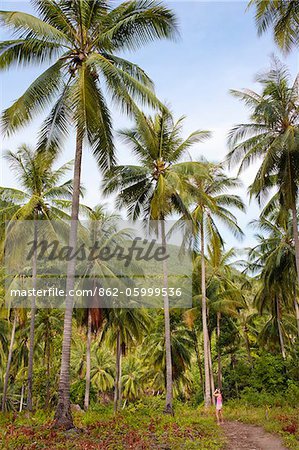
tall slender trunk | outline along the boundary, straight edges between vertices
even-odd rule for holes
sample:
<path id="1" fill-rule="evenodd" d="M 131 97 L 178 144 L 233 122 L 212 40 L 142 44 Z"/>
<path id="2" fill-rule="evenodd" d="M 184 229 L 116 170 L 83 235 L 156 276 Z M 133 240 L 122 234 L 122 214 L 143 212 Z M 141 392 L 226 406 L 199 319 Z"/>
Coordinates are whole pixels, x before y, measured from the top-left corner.
<path id="1" fill-rule="evenodd" d="M 233 371 L 235 371 L 237 362 L 236 356 L 234 352 L 234 350 L 231 354 L 231 364 Z M 236 379 L 235 381 L 235 385 L 236 395 L 238 399 L 239 397 L 239 392 L 238 383 Z"/>
<path id="2" fill-rule="evenodd" d="M 49 330 L 47 329 L 45 344 L 46 348 L 45 347 L 46 367 L 46 374 L 47 378 L 46 383 L 46 399 L 45 404 L 46 410 L 49 406 L 50 400 L 50 345 Z"/>
<path id="3" fill-rule="evenodd" d="M 221 313 L 219 312 L 217 312 L 217 354 L 218 372 L 217 376 L 218 382 L 218 388 L 222 390 L 222 368 L 221 353 L 220 344 L 221 324 Z"/>
<path id="4" fill-rule="evenodd" d="M 213 370 L 212 360 L 211 351 L 211 341 L 209 336 L 209 370 L 210 378 L 211 396 L 211 400 L 214 405 L 215 403 L 215 398 L 213 394 L 215 391 L 214 377 Z"/>
<path id="5" fill-rule="evenodd" d="M 21 390 L 20 404 L 19 408 L 19 412 L 22 412 L 23 406 L 24 396 L 25 386 L 23 382 Z"/>
<path id="6" fill-rule="evenodd" d="M 298 336 L 299 338 L 299 307 L 298 300 L 296 294 L 296 293 L 295 291 L 294 298 L 294 303 L 296 318 L 297 326 L 297 330 Z"/>
<path id="7" fill-rule="evenodd" d="M 297 279 L 298 285 L 299 287 L 299 240 L 298 229 L 297 216 L 297 212 L 296 203 L 294 202 L 292 209 L 292 219 L 293 229 L 293 233 L 295 248 L 295 256 L 297 275 Z"/>
<path id="8" fill-rule="evenodd" d="M 297 213 L 296 202 L 294 202 L 292 209 L 292 216 L 293 232 L 295 248 L 295 256 L 297 275 L 297 286 L 299 289 L 299 239 L 298 232 Z M 297 324 L 298 332 L 298 337 L 299 335 L 299 308 L 298 301 L 296 297 L 296 291 L 297 293 L 296 284 L 295 286 L 295 307 Z"/>
<path id="9" fill-rule="evenodd" d="M 55 427 L 67 429 L 74 428 L 70 405 L 70 354 L 71 348 L 72 326 L 73 298 L 69 293 L 74 287 L 74 281 L 76 259 L 72 258 L 68 263 L 67 270 L 66 293 L 66 302 L 64 320 L 63 342 L 62 346 L 61 365 L 58 395 L 58 402 L 55 414 Z M 76 148 L 73 185 L 72 204 L 71 223 L 69 241 L 69 245 L 75 254 L 77 237 L 80 191 L 81 165 L 82 158 L 83 136 L 81 131 L 77 129 L 76 144 Z"/>
<path id="10" fill-rule="evenodd" d="M 33 408 L 32 399 L 33 373 L 34 344 L 35 327 L 36 305 L 36 297 L 35 293 L 37 285 L 37 244 L 38 225 L 37 221 L 39 212 L 35 211 L 34 216 L 34 245 L 35 245 L 33 257 L 32 270 L 33 292 L 31 299 L 31 315 L 30 322 L 29 345 L 28 370 L 27 382 L 28 386 L 27 399 L 27 409 L 31 412 Z"/>
<path id="11" fill-rule="evenodd" d="M 246 325 L 245 324 L 243 331 L 244 329 L 244 337 L 246 349 L 249 363 L 250 363 L 251 368 L 253 368 L 253 362 L 250 348 L 250 344 L 248 336 L 248 330 Z"/>
<path id="12" fill-rule="evenodd" d="M 9 350 L 4 381 L 3 397 L 2 402 L 2 412 L 6 411 L 5 410 L 6 403 L 7 397 L 7 393 L 9 377 L 11 363 L 14 343 L 15 333 L 17 321 L 17 315 L 15 310 L 11 336 Z"/>
<path id="13" fill-rule="evenodd" d="M 120 392 L 119 387 L 120 383 L 121 367 L 121 338 L 119 329 L 117 333 L 116 350 L 116 373 L 115 377 L 114 398 L 114 412 L 117 412 L 119 409 L 119 394 Z"/>
<path id="14" fill-rule="evenodd" d="M 91 361 L 91 311 L 89 307 L 88 312 L 87 337 L 86 356 L 86 385 L 85 389 L 84 406 L 84 410 L 87 410 L 89 406 L 90 392 L 90 383 Z"/>
<path id="15" fill-rule="evenodd" d="M 195 331 L 192 332 L 194 345 L 197 360 L 198 368 L 199 368 L 200 382 L 202 387 L 203 395 L 205 394 L 204 386 L 204 382 L 202 366 L 201 358 L 198 346 L 198 344 Z"/>
<path id="16" fill-rule="evenodd" d="M 123 353 L 122 349 L 122 345 L 120 345 L 119 363 L 119 374 L 118 391 L 118 410 L 121 410 L 122 406 L 122 357 Z"/>
<path id="17" fill-rule="evenodd" d="M 204 352 L 204 361 L 205 383 L 205 399 L 204 403 L 206 408 L 211 405 L 211 385 L 210 381 L 209 358 L 209 340 L 207 322 L 207 316 L 206 293 L 206 281 L 205 264 L 204 241 L 204 231 L 203 216 L 202 218 L 200 229 L 201 239 L 201 276 L 202 298 L 202 322 L 203 330 Z"/>
<path id="18" fill-rule="evenodd" d="M 172 368 L 171 341 L 170 318 L 169 306 L 168 289 L 168 272 L 167 261 L 165 258 L 163 261 L 163 286 L 165 289 L 166 294 L 164 297 L 164 315 L 165 337 L 165 345 L 166 367 L 166 402 L 164 412 L 168 414 L 173 414 L 173 391 Z M 161 226 L 161 230 L 162 246 L 166 254 L 166 243 L 165 222 L 164 217 L 160 222 Z"/>
<path id="19" fill-rule="evenodd" d="M 286 355 L 284 342 L 281 324 L 281 316 L 280 303 L 278 298 L 276 295 L 275 302 L 276 307 L 277 321 L 279 337 L 281 352 L 282 356 L 284 360 L 286 359 Z"/>

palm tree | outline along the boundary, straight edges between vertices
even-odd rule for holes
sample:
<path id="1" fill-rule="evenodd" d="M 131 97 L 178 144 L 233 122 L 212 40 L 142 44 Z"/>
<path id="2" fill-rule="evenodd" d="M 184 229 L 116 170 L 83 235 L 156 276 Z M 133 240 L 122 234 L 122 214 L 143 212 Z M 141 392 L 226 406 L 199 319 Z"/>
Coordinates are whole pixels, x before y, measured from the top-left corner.
<path id="1" fill-rule="evenodd" d="M 27 317 L 26 309 L 15 309 L 8 312 L 11 314 L 13 310 L 13 322 L 8 355 L 7 358 L 3 390 L 2 407 L 3 412 L 8 406 L 9 380 L 11 373 L 21 372 L 27 371 L 28 375 L 28 338 Z M 23 383 L 23 394 L 24 396 L 25 383 Z"/>
<path id="2" fill-rule="evenodd" d="M 221 320 L 223 315 L 229 317 L 236 317 L 240 309 L 245 307 L 245 302 L 242 294 L 241 285 L 237 283 L 239 276 L 231 261 L 236 257 L 236 252 L 233 247 L 225 252 L 218 235 L 213 235 L 207 250 L 207 296 L 211 309 L 216 315 L 217 356 L 218 364 L 218 387 L 222 390 L 222 372 L 221 349 Z"/>
<path id="3" fill-rule="evenodd" d="M 59 219 L 63 216 L 62 207 L 63 200 L 70 198 L 72 193 L 72 184 L 71 180 L 59 184 L 61 180 L 71 168 L 72 164 L 68 163 L 56 170 L 53 169 L 55 158 L 53 154 L 38 153 L 23 144 L 16 153 L 10 151 L 6 153 L 5 157 L 10 165 L 12 171 L 16 176 L 23 190 L 4 187 L 0 187 L 0 196 L 2 200 L 10 202 L 0 212 L 1 217 L 6 217 L 9 221 L 8 235 L 15 228 L 15 221 L 34 220 L 34 240 L 36 243 L 37 237 L 37 226 L 36 221 L 40 219 Z M 32 387 L 33 367 L 35 315 L 36 311 L 35 297 L 33 294 L 31 304 L 30 335 L 29 363 L 28 368 L 28 393 L 27 406 L 30 411 L 32 410 Z M 36 287 L 37 275 L 37 257 L 36 250 L 33 257 L 32 276 L 33 287 Z"/>
<path id="4" fill-rule="evenodd" d="M 266 31 L 269 27 L 273 27 L 274 38 L 277 45 L 286 52 L 289 52 L 293 47 L 297 47 L 299 44 L 299 6 L 297 0 L 250 0 L 249 7 L 254 6 L 256 10 L 255 18 L 258 31 L 260 35 Z"/>
<path id="5" fill-rule="evenodd" d="M 123 368 L 123 374 L 122 378 L 121 383 L 123 387 L 123 396 L 125 399 L 125 401 L 133 401 L 138 398 L 143 394 L 143 387 L 145 375 L 145 369 L 143 363 L 144 362 L 140 354 L 136 350 L 135 353 L 126 357 L 124 361 Z"/>
<path id="6" fill-rule="evenodd" d="M 3 413 L 5 410 L 6 403 L 7 397 L 7 392 L 9 380 L 9 375 L 12 357 L 14 342 L 17 323 L 17 314 L 15 313 L 14 315 L 11 332 L 10 342 L 6 368 L 4 382 L 3 389 L 2 406 L 1 408 Z M 2 332 L 0 336 L 3 336 Z M 1 320 L 1 324 L 3 323 Z M 1 341 L 3 340 L 2 338 Z"/>
<path id="7" fill-rule="evenodd" d="M 149 317 L 145 310 L 137 308 L 117 308 L 107 310 L 105 328 L 102 335 L 112 346 L 116 345 L 116 366 L 115 377 L 114 400 L 114 411 L 116 412 L 121 408 L 122 400 L 122 388 L 121 384 L 122 376 L 122 358 L 125 354 L 128 347 L 139 343 L 147 331 L 149 324 Z"/>
<path id="8" fill-rule="evenodd" d="M 285 333 L 284 329 L 282 313 L 283 309 L 288 310 L 292 309 L 294 297 L 296 294 L 296 286 L 294 282 L 296 272 L 292 238 L 292 229 L 289 219 L 282 223 L 280 216 L 280 223 L 274 222 L 274 213 L 270 216 L 270 220 L 262 216 L 260 220 L 252 223 L 261 231 L 267 234 L 266 236 L 260 233 L 257 235 L 258 243 L 249 253 L 250 268 L 254 269 L 260 282 L 260 287 L 255 297 L 255 303 L 260 313 L 266 310 L 270 311 L 271 317 L 260 334 L 265 335 L 270 333 L 273 337 L 278 336 L 282 357 L 286 359 L 286 350 L 284 340 Z"/>
<path id="9" fill-rule="evenodd" d="M 145 349 L 143 357 L 146 369 L 144 376 L 144 383 L 156 391 L 161 391 L 165 389 L 165 380 L 167 380 L 167 364 L 165 347 L 166 341 L 163 336 L 164 318 L 159 310 L 154 316 L 153 325 L 150 329 L 150 333 L 146 336 L 143 344 Z M 170 317 L 171 343 L 172 371 L 172 378 L 174 385 L 174 392 L 182 392 L 181 385 L 186 381 L 185 388 L 188 388 L 187 371 L 191 366 L 192 353 L 194 345 L 191 332 L 182 320 L 181 312 L 175 310 Z"/>
<path id="10" fill-rule="evenodd" d="M 290 84 L 290 76 L 285 66 L 276 61 L 273 69 L 257 78 L 262 87 L 261 94 L 248 90 L 238 91 L 231 91 L 234 96 L 242 100 L 251 110 L 251 122 L 237 125 L 230 131 L 229 138 L 230 151 L 228 155 L 228 160 L 230 164 L 240 163 L 239 173 L 257 160 L 262 161 L 253 183 L 250 187 L 250 194 L 257 197 L 260 202 L 273 187 L 277 187 L 279 203 L 285 209 L 291 211 L 293 224 L 293 235 L 295 247 L 296 264 L 298 281 L 299 283 L 299 241 L 298 232 L 297 209 L 299 178 L 299 149 L 298 145 L 299 135 L 299 113 L 298 76 L 293 84 Z"/>
<path id="11" fill-rule="evenodd" d="M 195 226 L 193 233 L 193 243 L 195 250 L 200 249 L 201 269 L 201 292 L 202 314 L 202 321 L 204 348 L 205 390 L 205 406 L 209 407 L 211 403 L 211 378 L 210 374 L 211 368 L 211 356 L 207 318 L 208 318 L 208 313 L 206 293 L 206 265 L 205 254 L 206 236 L 218 236 L 221 243 L 223 241 L 214 219 L 221 222 L 231 230 L 236 237 L 242 237 L 243 234 L 237 223 L 237 220 L 228 208 L 236 208 L 242 211 L 246 210 L 240 196 L 229 194 L 228 190 L 236 188 L 241 185 L 236 178 L 231 178 L 226 175 L 223 170 L 223 165 L 211 163 L 202 160 L 201 163 L 206 169 L 206 177 L 195 171 L 190 180 L 188 188 L 190 195 L 190 203 L 194 204 L 192 215 Z"/>
<path id="12" fill-rule="evenodd" d="M 71 124 L 75 128 L 76 142 L 72 207 L 69 246 L 76 250 L 80 186 L 82 151 L 84 142 L 90 146 L 100 168 L 107 169 L 115 161 L 112 134 L 111 116 L 105 99 L 103 86 L 113 100 L 127 113 L 135 113 L 137 108 L 134 99 L 139 99 L 143 103 L 155 106 L 159 103 L 154 95 L 152 82 L 141 68 L 116 54 L 123 51 L 135 49 L 155 39 L 174 37 L 177 30 L 175 17 L 171 11 L 162 5 L 149 0 L 137 0 L 123 3 L 113 8 L 108 1 L 96 0 L 75 0 L 71 2 L 67 0 L 34 0 L 34 5 L 40 18 L 20 12 L 2 11 L 0 17 L 3 24 L 14 32 L 18 39 L 3 42 L 1 46 L 0 67 L 7 69 L 14 64 L 39 64 L 46 61 L 52 65 L 35 80 L 23 95 L 9 108 L 5 110 L 2 116 L 2 124 L 5 132 L 13 132 L 54 101 L 54 105 L 41 130 L 39 138 L 39 148 L 58 152 Z M 70 353 L 73 298 L 67 294 L 66 304 L 59 390 L 59 399 L 55 417 L 56 425 L 68 428 L 73 428 L 70 406 Z M 70 292 L 74 285 L 74 271 L 76 262 L 74 259 L 68 264 L 66 293 Z"/>
<path id="13" fill-rule="evenodd" d="M 94 384 L 97 388 L 100 393 L 104 393 L 111 390 L 114 385 L 114 359 L 112 354 L 110 350 L 102 347 L 99 343 L 99 341 L 95 341 L 92 346 L 91 351 L 91 379 Z"/>
<path id="14" fill-rule="evenodd" d="M 128 215 L 134 220 L 140 217 L 152 221 L 159 221 L 162 243 L 162 247 L 166 247 L 165 219 L 175 211 L 187 214 L 183 199 L 185 182 L 188 173 L 194 165 L 192 162 L 179 162 L 191 146 L 209 137 L 209 131 L 196 131 L 184 140 L 181 136 L 182 127 L 184 116 L 175 123 L 170 113 L 165 110 L 153 117 L 146 117 L 142 114 L 138 115 L 135 128 L 124 130 L 119 133 L 125 142 L 129 144 L 134 154 L 138 158 L 139 165 L 117 166 L 104 178 L 105 193 L 108 194 L 119 190 L 117 205 L 121 207 L 127 207 Z M 166 294 L 164 300 L 165 334 L 166 368 L 166 403 L 165 412 L 172 414 L 172 370 L 169 307 L 169 300 Z M 168 291 L 167 262 L 163 260 L 163 286 Z"/>
<path id="15" fill-rule="evenodd" d="M 292 254 L 292 248 L 295 254 L 294 239 L 291 238 L 294 236 L 293 226 L 294 228 L 294 220 L 290 218 L 290 213 L 284 206 L 280 204 L 280 199 L 279 192 L 273 195 L 262 211 L 260 217 L 260 221 L 267 220 L 275 224 L 276 224 L 276 233 L 279 229 L 281 234 L 283 242 L 290 240 L 290 246 L 288 249 L 289 261 L 293 260 L 293 264 L 290 269 L 289 264 L 287 266 L 287 270 L 291 270 L 293 272 L 292 276 L 294 280 L 293 286 L 294 304 L 295 314 L 297 325 L 297 333 L 299 338 L 299 310 L 298 287 L 297 279 L 296 274 L 296 258 Z M 298 216 L 296 222 L 298 224 Z M 297 212 L 298 210 L 298 204 L 297 206 Z M 279 242 L 276 243 L 279 245 Z"/>
<path id="16" fill-rule="evenodd" d="M 62 330 L 62 311 L 53 309 L 43 308 L 38 311 L 36 318 L 36 338 L 37 342 L 44 342 L 43 355 L 43 364 L 46 368 L 46 389 L 45 408 L 48 408 L 50 403 L 50 393 L 51 365 L 51 361 L 53 358 L 54 348 L 53 346 L 55 337 L 61 334 Z"/>
<path id="17" fill-rule="evenodd" d="M 200 385 L 202 389 L 203 399 L 205 395 L 204 375 L 203 373 L 202 360 L 202 354 L 201 350 L 202 344 L 201 339 L 202 335 L 201 320 L 201 312 L 198 303 L 200 296 L 198 293 L 201 291 L 201 288 L 197 274 L 198 272 L 196 267 L 193 267 L 195 274 L 193 278 L 192 292 L 193 294 L 193 308 L 186 310 L 183 316 L 184 321 L 190 331 L 193 340 L 193 344 L 196 357 L 200 380 Z"/>
<path id="18" fill-rule="evenodd" d="M 85 213 L 88 218 L 85 228 L 87 233 L 85 239 L 85 243 L 90 249 L 96 244 L 99 251 L 108 246 L 111 251 L 118 245 L 124 245 L 126 239 L 131 239 L 131 231 L 127 229 L 118 230 L 118 223 L 120 220 L 120 216 L 116 214 L 108 214 L 100 204 L 92 208 L 85 207 Z M 87 331 L 86 366 L 86 386 L 84 404 L 84 409 L 87 410 L 89 406 L 89 396 L 91 377 L 91 344 L 92 332 L 97 332 L 102 328 L 103 322 L 107 317 L 108 313 L 97 296 L 88 299 L 89 302 L 84 310 L 83 318 L 81 315 L 82 322 L 86 325 Z M 83 284 L 92 283 L 92 287 L 98 286 L 102 286 L 108 276 L 109 282 L 116 281 L 121 285 L 121 281 L 118 277 L 118 268 L 114 261 L 104 261 L 100 259 L 95 259 L 89 262 L 88 266 L 83 274 Z"/>

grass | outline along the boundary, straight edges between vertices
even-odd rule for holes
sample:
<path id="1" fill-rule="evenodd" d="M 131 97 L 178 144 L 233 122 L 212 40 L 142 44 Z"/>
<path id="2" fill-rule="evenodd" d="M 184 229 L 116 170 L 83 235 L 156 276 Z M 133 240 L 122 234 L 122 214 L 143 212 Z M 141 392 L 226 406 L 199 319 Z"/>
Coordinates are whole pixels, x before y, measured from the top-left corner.
<path id="1" fill-rule="evenodd" d="M 74 416 L 75 425 L 81 429 L 81 433 L 71 432 L 61 432 L 51 429 L 53 417 L 53 412 L 38 411 L 28 417 L 26 412 L 19 414 L 10 413 L 5 415 L 0 415 L 0 449 L 26 450 L 30 449 L 65 450 L 94 450 L 151 450 L 155 449 L 164 450 L 221 450 L 225 444 L 222 428 L 215 425 L 214 411 L 213 407 L 207 414 L 201 407 L 196 408 L 177 402 L 175 406 L 175 417 L 163 415 L 163 402 L 157 398 L 150 398 L 128 406 L 119 415 L 114 415 L 112 406 L 106 406 L 96 405 L 87 413 L 75 411 Z M 265 407 L 252 407 L 239 401 L 231 401 L 226 404 L 224 409 L 225 419 L 260 425 L 270 432 L 279 434 L 283 439 L 286 446 L 291 449 L 299 449 L 298 421 L 299 411 L 293 408 Z"/>
<path id="2" fill-rule="evenodd" d="M 25 412 L 19 415 L 8 414 L 0 419 L 0 441 L 3 449 L 46 449 L 50 450 L 69 449 L 125 450 L 129 449 L 140 450 L 151 450 L 155 448 L 166 450 L 194 449 L 215 450 L 222 448 L 224 442 L 221 432 L 215 424 L 214 418 L 210 415 L 205 415 L 201 409 L 192 408 L 185 405 L 177 405 L 175 417 L 164 415 L 162 403 L 150 404 L 141 402 L 135 406 L 131 406 L 115 416 L 111 407 L 98 407 L 86 413 L 74 412 L 75 425 L 83 431 L 81 433 L 69 432 L 60 432 L 51 429 L 52 415 L 38 411 L 28 419 Z"/>

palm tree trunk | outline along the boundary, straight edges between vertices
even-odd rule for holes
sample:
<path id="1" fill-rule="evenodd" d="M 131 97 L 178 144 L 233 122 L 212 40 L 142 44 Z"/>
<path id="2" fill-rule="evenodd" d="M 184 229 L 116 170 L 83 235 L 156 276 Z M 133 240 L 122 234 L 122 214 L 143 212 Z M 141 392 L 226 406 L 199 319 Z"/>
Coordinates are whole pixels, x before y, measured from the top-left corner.
<path id="1" fill-rule="evenodd" d="M 163 286 L 165 290 L 166 294 L 164 297 L 164 315 L 165 337 L 165 345 L 166 367 L 166 402 L 164 412 L 168 414 L 173 414 L 173 391 L 172 368 L 171 341 L 170 318 L 169 306 L 168 289 L 168 271 L 167 262 L 165 258 L 163 261 Z M 161 230 L 162 246 L 165 250 L 164 251 L 166 254 L 166 243 L 165 222 L 164 217 L 160 222 L 161 226 Z"/>
<path id="2" fill-rule="evenodd" d="M 297 215 L 297 211 L 296 204 L 294 201 L 294 204 L 292 208 L 292 214 L 293 232 L 295 248 L 295 258 L 296 264 L 297 276 L 298 286 L 299 284 L 299 241 L 298 230 Z"/>
<path id="3" fill-rule="evenodd" d="M 244 337 L 246 348 L 248 359 L 248 360 L 250 364 L 251 368 L 253 368 L 253 362 L 250 348 L 250 344 L 248 336 L 248 330 L 245 324 L 244 329 Z"/>
<path id="4" fill-rule="evenodd" d="M 231 354 L 231 365 L 234 372 L 236 369 L 237 360 L 236 357 L 234 350 L 233 350 Z M 236 397 L 239 398 L 239 392 L 238 383 L 236 379 L 235 381 L 235 385 Z"/>
<path id="5" fill-rule="evenodd" d="M 217 373 L 218 381 L 218 388 L 222 390 L 222 368 L 221 353 L 220 344 L 221 324 L 221 313 L 219 312 L 217 312 L 217 349 L 218 353 L 217 357 L 218 367 L 218 375 Z"/>
<path id="6" fill-rule="evenodd" d="M 202 364 L 198 346 L 198 344 L 195 331 L 193 329 L 193 333 L 192 331 L 194 346 L 197 360 L 198 368 L 199 368 L 200 382 L 202 387 L 203 395 L 205 394 L 204 385 L 203 372 L 202 368 Z"/>
<path id="7" fill-rule="evenodd" d="M 200 228 L 201 238 L 201 275 L 202 297 L 202 324 L 203 330 L 204 352 L 204 361 L 205 383 L 205 399 L 204 403 L 206 408 L 211 405 L 211 385 L 210 381 L 209 358 L 209 340 L 207 322 L 207 316 L 206 293 L 206 281 L 205 264 L 204 241 L 204 231 L 203 216 Z"/>
<path id="8" fill-rule="evenodd" d="M 119 365 L 119 374 L 118 391 L 118 410 L 121 410 L 122 406 L 122 353 L 123 355 L 122 349 L 122 345 L 120 345 Z"/>
<path id="9" fill-rule="evenodd" d="M 19 408 L 19 412 L 22 412 L 23 407 L 24 395 L 25 388 L 24 383 L 22 384 L 21 393 L 20 404 Z"/>
<path id="10" fill-rule="evenodd" d="M 46 346 L 45 352 L 46 360 L 46 371 L 47 375 L 46 394 L 46 399 L 45 404 L 46 410 L 49 406 L 50 400 L 50 347 L 49 334 L 47 329 L 47 331 L 45 344 Z"/>
<path id="11" fill-rule="evenodd" d="M 5 410 L 7 395 L 8 384 L 9 378 L 10 369 L 12 358 L 13 349 L 14 343 L 15 333 L 17 321 L 17 316 L 16 311 L 15 311 L 11 336 L 7 363 L 6 368 L 4 383 L 3 395 L 2 404 L 2 412 L 6 411 Z"/>
<path id="12" fill-rule="evenodd" d="M 33 373 L 34 344 L 35 325 L 36 305 L 36 297 L 35 293 L 37 285 L 37 232 L 38 234 L 37 225 L 38 213 L 36 210 L 34 213 L 34 243 L 35 247 L 33 257 L 32 275 L 33 287 L 33 293 L 31 301 L 31 315 L 30 322 L 29 345 L 28 370 L 27 385 L 28 383 L 27 402 L 27 409 L 31 412 L 33 407 L 32 402 L 32 395 Z"/>
<path id="13" fill-rule="evenodd" d="M 292 210 L 292 216 L 293 232 L 295 248 L 295 256 L 297 275 L 297 286 L 299 286 L 299 238 L 298 233 L 297 212 L 296 203 L 295 201 Z M 298 301 L 296 297 L 296 293 L 297 289 L 295 284 L 295 307 L 297 324 L 298 332 L 298 337 L 299 335 L 299 308 Z"/>
<path id="14" fill-rule="evenodd" d="M 118 410 L 119 406 L 119 394 L 120 374 L 121 354 L 121 344 L 120 340 L 121 338 L 119 329 L 117 333 L 116 350 L 116 372 L 115 379 L 114 400 L 114 410 L 115 414 Z"/>
<path id="15" fill-rule="evenodd" d="M 86 384 L 84 402 L 84 408 L 85 412 L 87 410 L 89 406 L 90 390 L 90 382 L 91 362 L 91 312 L 89 308 L 88 310 L 88 315 L 87 334 L 87 338 L 86 359 Z"/>
<path id="16" fill-rule="evenodd" d="M 282 356 L 284 360 L 286 359 L 286 355 L 284 342 L 281 324 L 281 316 L 280 303 L 278 297 L 276 297 L 275 302 L 276 307 L 277 321 L 279 337 L 280 345 Z"/>
<path id="17" fill-rule="evenodd" d="M 209 371 L 210 377 L 211 395 L 211 400 L 214 405 L 215 403 L 215 398 L 213 394 L 215 391 L 214 377 L 213 373 L 213 369 L 211 353 L 211 342 L 209 337 Z"/>
<path id="18" fill-rule="evenodd" d="M 294 303 L 296 318 L 297 326 L 298 338 L 299 336 L 299 306 L 296 294 L 296 293 L 295 291 L 294 299 Z"/>
<path id="19" fill-rule="evenodd" d="M 67 429 L 74 428 L 70 405 L 70 354 L 71 348 L 72 326 L 73 298 L 69 293 L 74 287 L 74 279 L 76 259 L 72 258 L 69 262 L 67 268 L 66 297 L 66 306 L 64 318 L 64 325 L 60 375 L 58 395 L 58 402 L 55 414 L 55 427 Z M 71 223 L 69 241 L 69 245 L 75 253 L 77 241 L 77 235 L 79 208 L 80 190 L 81 166 L 82 157 L 83 137 L 82 132 L 78 129 L 76 139 L 76 149 L 74 169 L 73 187 L 72 204 Z"/>

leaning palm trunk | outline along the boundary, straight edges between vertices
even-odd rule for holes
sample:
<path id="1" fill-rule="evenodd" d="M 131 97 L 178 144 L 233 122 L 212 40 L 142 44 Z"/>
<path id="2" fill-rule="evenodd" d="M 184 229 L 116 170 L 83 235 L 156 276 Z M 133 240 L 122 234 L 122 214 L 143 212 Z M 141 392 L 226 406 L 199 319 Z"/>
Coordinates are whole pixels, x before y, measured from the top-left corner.
<path id="1" fill-rule="evenodd" d="M 167 262 L 165 258 L 163 261 L 163 286 L 165 290 L 166 294 L 164 297 L 164 315 L 165 337 L 165 345 L 166 367 L 166 402 L 164 412 L 168 414 L 173 414 L 173 392 L 172 369 L 171 340 L 170 321 L 169 303 L 168 292 L 168 271 Z M 166 243 L 165 222 L 163 218 L 160 222 L 161 226 L 162 247 L 164 248 L 164 252 L 166 253 Z"/>
<path id="2" fill-rule="evenodd" d="M 33 289 L 33 293 L 31 301 L 31 315 L 30 322 L 29 345 L 28 370 L 27 385 L 28 383 L 27 402 L 27 409 L 31 412 L 33 407 L 32 400 L 32 395 L 33 373 L 33 368 L 34 346 L 35 325 L 36 305 L 36 298 L 35 293 L 37 285 L 37 237 L 38 232 L 37 227 L 37 222 L 38 214 L 35 210 L 34 217 L 34 245 L 35 245 L 33 257 L 32 273 Z"/>
<path id="3" fill-rule="evenodd" d="M 6 411 L 5 410 L 7 395 L 8 384 L 9 378 L 10 369 L 12 358 L 13 349 L 14 343 L 15 333 L 17 320 L 17 316 L 16 311 L 15 311 L 11 336 L 7 363 L 5 375 L 4 384 L 3 394 L 2 405 L 2 412 Z"/>
<path id="4" fill-rule="evenodd" d="M 218 372 L 217 376 L 218 380 L 218 388 L 221 389 L 222 389 L 222 367 L 221 354 L 220 343 L 221 323 L 221 313 L 219 312 L 217 312 L 217 349 L 218 353 L 217 357 L 218 367 Z"/>
<path id="5" fill-rule="evenodd" d="M 203 330 L 204 352 L 204 361 L 205 383 L 205 399 L 204 403 L 206 408 L 211 405 L 211 389 L 210 376 L 209 353 L 209 340 L 207 322 L 207 315 L 206 296 L 205 265 L 204 242 L 204 228 L 203 219 L 202 217 L 201 228 L 201 267 L 202 301 L 202 322 Z"/>
<path id="6" fill-rule="evenodd" d="M 86 358 L 86 384 L 84 402 L 84 408 L 85 412 L 87 410 L 89 406 L 90 392 L 90 383 L 91 363 L 91 312 L 89 308 L 88 310 L 88 316 L 87 333 L 87 337 Z"/>
<path id="7" fill-rule="evenodd" d="M 114 412 L 118 412 L 120 405 L 120 389 L 121 365 L 121 339 L 120 332 L 119 329 L 117 333 L 116 350 L 116 371 L 115 380 L 114 401 Z"/>
<path id="8" fill-rule="evenodd" d="M 66 306 L 64 318 L 64 325 L 60 375 L 58 395 L 58 402 L 55 414 L 55 427 L 60 427 L 66 429 L 74 428 L 71 412 L 70 403 L 70 357 L 72 330 L 73 297 L 68 294 L 74 288 L 75 278 L 74 280 L 76 260 L 73 257 L 69 262 L 67 268 L 66 295 Z M 76 149 L 74 169 L 72 204 L 71 222 L 69 242 L 69 247 L 73 249 L 74 254 L 76 249 L 79 207 L 81 169 L 83 138 L 82 133 L 77 129 L 76 144 Z"/>
<path id="9" fill-rule="evenodd" d="M 295 248 L 295 258 L 296 264 L 297 276 L 298 286 L 299 284 L 299 240 L 298 231 L 297 214 L 297 210 L 295 202 L 292 209 L 292 214 L 293 232 Z"/>

